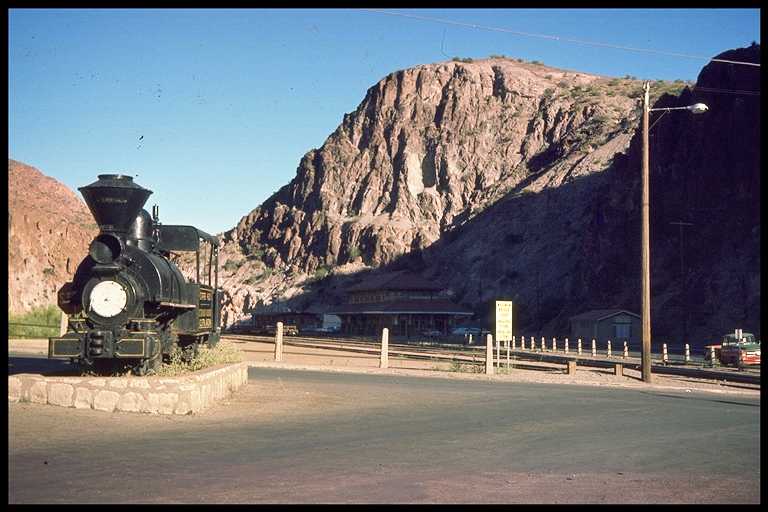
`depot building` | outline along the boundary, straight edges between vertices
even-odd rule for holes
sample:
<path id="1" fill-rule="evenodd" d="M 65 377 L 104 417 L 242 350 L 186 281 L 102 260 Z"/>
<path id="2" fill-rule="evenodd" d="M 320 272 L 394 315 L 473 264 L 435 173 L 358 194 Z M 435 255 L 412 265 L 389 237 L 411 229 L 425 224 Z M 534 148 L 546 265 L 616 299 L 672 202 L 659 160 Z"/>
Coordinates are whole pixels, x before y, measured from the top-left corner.
<path id="1" fill-rule="evenodd" d="M 462 307 L 452 301 L 442 287 L 408 271 L 394 271 L 380 274 L 367 278 L 362 282 L 347 289 L 347 301 L 327 312 L 341 317 L 341 332 L 348 335 L 379 335 L 384 327 L 389 329 L 390 335 L 407 337 L 416 336 L 425 331 L 437 331 L 446 336 L 454 326 L 473 316 L 473 312 Z"/>

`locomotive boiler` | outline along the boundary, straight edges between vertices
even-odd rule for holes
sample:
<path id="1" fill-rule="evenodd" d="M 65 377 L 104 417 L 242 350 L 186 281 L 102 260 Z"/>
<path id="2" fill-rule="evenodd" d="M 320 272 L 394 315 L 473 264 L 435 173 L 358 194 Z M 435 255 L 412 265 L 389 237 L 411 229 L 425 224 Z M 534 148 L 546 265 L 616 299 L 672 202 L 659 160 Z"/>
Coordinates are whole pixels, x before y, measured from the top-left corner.
<path id="1" fill-rule="evenodd" d="M 215 345 L 220 337 L 220 291 L 217 287 L 218 269 L 218 240 L 193 226 L 161 224 L 156 206 L 151 217 L 143 207 L 152 191 L 135 184 L 132 177 L 118 174 L 101 174 L 96 182 L 79 189 L 99 227 L 99 233 L 90 244 L 88 253 L 77 268 L 72 281 L 62 286 L 58 293 L 58 305 L 68 317 L 66 334 L 49 339 L 48 358 L 68 358 L 77 364 L 100 373 L 112 373 L 129 369 L 135 374 L 144 375 L 155 372 L 176 346 L 191 355 L 202 345 Z M 172 259 L 194 252 L 194 271 L 189 271 L 187 280 Z"/>

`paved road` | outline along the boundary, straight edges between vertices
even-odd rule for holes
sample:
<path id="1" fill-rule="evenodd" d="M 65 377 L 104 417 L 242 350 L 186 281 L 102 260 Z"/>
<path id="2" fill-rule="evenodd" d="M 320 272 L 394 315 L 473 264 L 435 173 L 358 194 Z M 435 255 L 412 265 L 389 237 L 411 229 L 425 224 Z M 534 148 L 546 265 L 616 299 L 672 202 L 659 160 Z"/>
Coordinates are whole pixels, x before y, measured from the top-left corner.
<path id="1" fill-rule="evenodd" d="M 173 417 L 106 413 L 27 404 L 9 404 L 9 502 L 14 503 L 252 503 L 259 502 L 508 503 L 691 502 L 704 503 L 759 502 L 759 400 L 690 393 L 678 394 L 617 389 L 251 368 L 249 384 L 229 401 L 197 416 Z"/>

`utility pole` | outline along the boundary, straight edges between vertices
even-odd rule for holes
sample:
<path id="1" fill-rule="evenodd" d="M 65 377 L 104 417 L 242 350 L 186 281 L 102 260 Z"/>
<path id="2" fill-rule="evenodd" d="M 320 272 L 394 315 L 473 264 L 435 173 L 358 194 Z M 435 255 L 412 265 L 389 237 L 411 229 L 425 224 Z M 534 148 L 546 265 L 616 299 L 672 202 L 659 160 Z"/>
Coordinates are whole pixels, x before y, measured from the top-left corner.
<path id="1" fill-rule="evenodd" d="M 683 228 L 686 227 L 693 226 L 693 223 L 679 221 L 669 223 L 672 225 L 678 225 L 680 232 L 680 268 L 682 297 L 681 302 L 681 306 L 683 315 L 683 339 L 682 341 L 684 344 L 688 342 L 687 335 L 688 335 L 687 330 L 687 281 L 684 269 L 684 255 L 683 232 Z"/>
<path id="2" fill-rule="evenodd" d="M 657 111 L 688 110 L 694 114 L 699 114 L 707 112 L 709 107 L 701 102 L 686 106 L 657 108 L 653 109 L 649 108 L 649 94 L 650 82 L 646 81 L 644 85 L 642 126 L 643 130 L 642 139 L 642 265 L 642 348 L 641 356 L 642 378 L 644 382 L 651 383 L 651 340 L 650 275 L 649 208 L 650 197 L 649 187 L 649 111 Z"/>
<path id="3" fill-rule="evenodd" d="M 644 85 L 642 126 L 643 124 L 642 149 L 642 200 L 641 204 L 642 216 L 642 262 L 641 266 L 642 282 L 642 347 L 641 358 L 642 380 L 648 384 L 652 383 L 651 366 L 651 346 L 650 289 L 649 204 L 650 197 L 649 192 L 649 89 L 650 83 L 646 81 Z"/>

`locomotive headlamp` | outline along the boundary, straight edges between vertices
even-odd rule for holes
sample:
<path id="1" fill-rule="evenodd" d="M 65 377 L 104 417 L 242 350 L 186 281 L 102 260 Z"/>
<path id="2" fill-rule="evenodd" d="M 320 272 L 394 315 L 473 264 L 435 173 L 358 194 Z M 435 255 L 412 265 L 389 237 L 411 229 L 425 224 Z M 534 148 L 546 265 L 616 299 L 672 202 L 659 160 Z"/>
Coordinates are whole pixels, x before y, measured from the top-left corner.
<path id="1" fill-rule="evenodd" d="M 90 294 L 90 309 L 103 318 L 110 318 L 116 316 L 124 310 L 127 303 L 128 296 L 126 290 L 120 283 L 111 280 L 107 280 L 99 283 L 93 288 Z"/>

